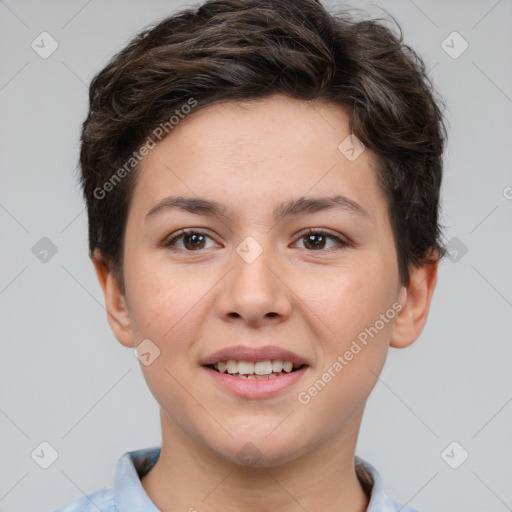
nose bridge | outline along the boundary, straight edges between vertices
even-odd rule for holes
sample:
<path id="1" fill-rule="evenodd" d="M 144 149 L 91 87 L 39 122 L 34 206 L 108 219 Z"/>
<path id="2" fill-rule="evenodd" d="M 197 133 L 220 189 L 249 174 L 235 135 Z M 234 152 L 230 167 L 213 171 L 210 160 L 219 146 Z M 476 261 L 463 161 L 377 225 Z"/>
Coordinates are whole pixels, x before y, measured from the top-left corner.
<path id="1" fill-rule="evenodd" d="M 229 272 L 220 304 L 222 316 L 233 316 L 245 318 L 246 322 L 255 323 L 269 317 L 285 317 L 289 315 L 291 309 L 289 291 L 282 279 L 279 278 L 280 266 L 272 244 L 268 243 L 265 247 L 257 241 L 255 237 L 247 236 L 236 248 L 231 257 L 232 271 Z"/>

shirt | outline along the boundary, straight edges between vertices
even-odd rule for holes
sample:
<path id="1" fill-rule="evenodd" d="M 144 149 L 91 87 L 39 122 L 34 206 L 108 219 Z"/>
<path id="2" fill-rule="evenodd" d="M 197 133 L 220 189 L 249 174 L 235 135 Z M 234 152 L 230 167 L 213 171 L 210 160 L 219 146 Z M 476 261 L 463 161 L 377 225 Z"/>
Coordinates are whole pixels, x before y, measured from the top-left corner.
<path id="1" fill-rule="evenodd" d="M 127 452 L 119 459 L 116 465 L 113 486 L 99 490 L 87 496 L 83 496 L 59 508 L 53 512 L 104 512 L 160 512 L 144 490 L 140 480 L 153 466 L 159 458 L 161 448 L 159 446 Z M 371 499 L 366 512 L 417 512 L 419 511 L 393 500 L 385 493 L 380 475 L 372 465 L 356 456 L 355 461 L 356 474 L 364 490 Z"/>

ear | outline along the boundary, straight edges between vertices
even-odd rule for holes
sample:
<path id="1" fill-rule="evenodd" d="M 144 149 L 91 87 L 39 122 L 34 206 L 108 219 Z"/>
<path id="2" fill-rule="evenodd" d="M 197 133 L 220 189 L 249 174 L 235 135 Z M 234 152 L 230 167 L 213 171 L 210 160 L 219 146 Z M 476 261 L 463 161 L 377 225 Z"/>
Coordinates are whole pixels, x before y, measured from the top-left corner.
<path id="1" fill-rule="evenodd" d="M 412 344 L 419 336 L 425 324 L 427 318 L 432 296 L 437 280 L 438 260 L 434 263 L 414 267 L 411 271 L 409 286 L 402 286 L 400 292 L 398 300 L 403 307 L 395 319 L 392 332 L 390 346 L 397 348 L 405 348 Z"/>
<path id="2" fill-rule="evenodd" d="M 131 326 L 131 322 L 125 297 L 115 277 L 104 261 L 99 251 L 96 249 L 93 254 L 92 259 L 100 285 L 104 295 L 108 321 L 114 334 L 120 343 L 127 347 L 135 347 Z"/>

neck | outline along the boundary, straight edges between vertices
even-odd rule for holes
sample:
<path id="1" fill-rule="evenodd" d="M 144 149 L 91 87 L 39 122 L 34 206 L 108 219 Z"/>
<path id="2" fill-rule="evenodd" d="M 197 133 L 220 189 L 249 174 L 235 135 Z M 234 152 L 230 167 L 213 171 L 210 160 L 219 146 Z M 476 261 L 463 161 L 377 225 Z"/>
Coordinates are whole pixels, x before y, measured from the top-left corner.
<path id="1" fill-rule="evenodd" d="M 226 459 L 184 433 L 162 412 L 162 445 L 159 459 L 149 473 L 140 480 L 149 497 L 162 512 L 192 511 L 203 512 L 259 512 L 266 509 L 275 512 L 294 512 L 301 509 L 310 512 L 365 512 L 369 501 L 356 475 L 354 464 L 354 455 L 357 435 L 362 417 L 362 411 L 343 432 L 330 438 L 315 448 L 283 464 L 258 468 L 242 466 Z"/>

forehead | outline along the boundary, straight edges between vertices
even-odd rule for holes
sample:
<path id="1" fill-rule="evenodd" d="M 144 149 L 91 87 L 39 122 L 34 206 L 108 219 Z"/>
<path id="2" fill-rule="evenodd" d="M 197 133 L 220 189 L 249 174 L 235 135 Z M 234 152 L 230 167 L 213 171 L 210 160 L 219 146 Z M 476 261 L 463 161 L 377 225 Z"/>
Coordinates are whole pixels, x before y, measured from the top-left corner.
<path id="1" fill-rule="evenodd" d="M 348 123 L 349 117 L 346 111 L 339 106 L 333 104 L 293 99 L 283 95 L 276 95 L 263 99 L 240 102 L 233 101 L 212 105 L 185 117 L 166 141 L 173 146 L 172 138 L 192 157 L 199 157 L 207 152 L 209 158 L 215 158 L 230 166 L 248 165 L 263 162 L 268 165 L 264 154 L 274 157 L 299 159 L 301 154 L 308 152 L 311 157 L 315 153 L 337 151 L 338 145 L 348 134 Z"/>
<path id="2" fill-rule="evenodd" d="M 153 148 L 141 163 L 133 201 L 147 211 L 168 195 L 207 197 L 219 203 L 225 204 L 234 212 L 252 207 L 260 212 L 263 204 L 269 203 L 270 214 L 275 213 L 275 205 L 307 195 L 316 196 L 343 195 L 362 205 L 372 215 L 377 215 L 376 208 L 385 207 L 384 198 L 376 183 L 374 171 L 376 160 L 371 151 L 365 150 L 354 160 L 350 160 L 344 152 L 349 134 L 349 114 L 338 105 L 291 99 L 280 94 L 263 100 L 244 102 L 230 102 L 213 105 L 189 114 L 174 127 L 172 132 Z"/>

